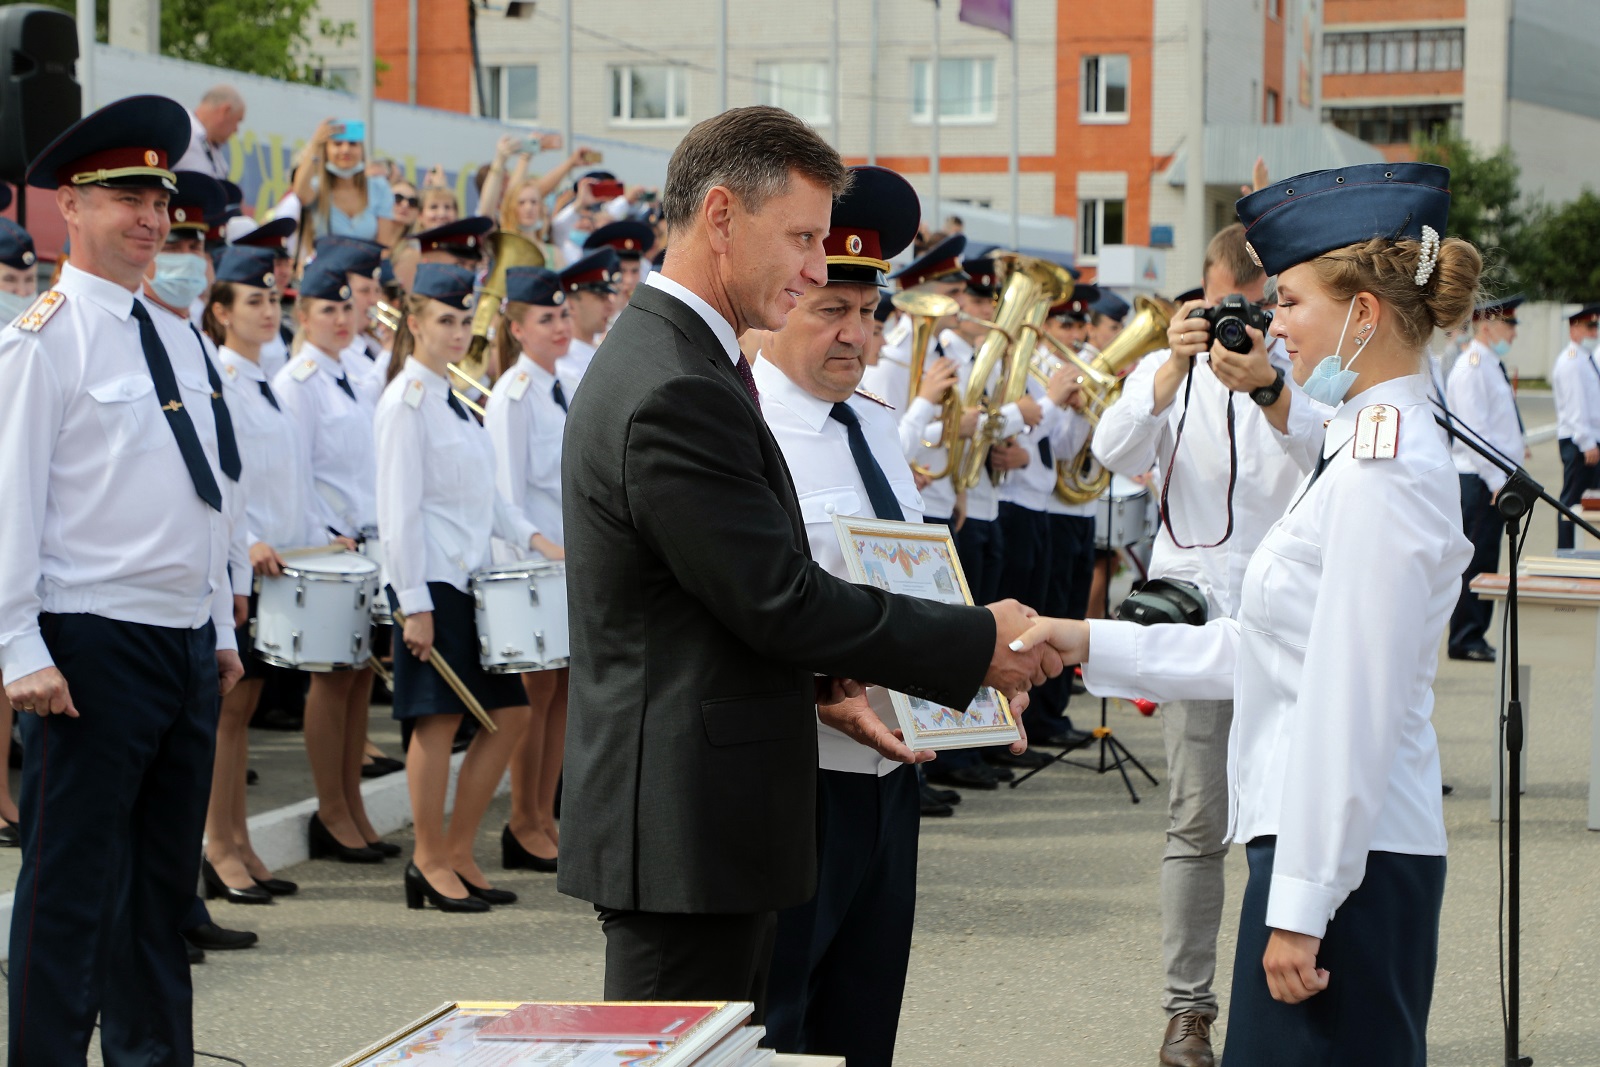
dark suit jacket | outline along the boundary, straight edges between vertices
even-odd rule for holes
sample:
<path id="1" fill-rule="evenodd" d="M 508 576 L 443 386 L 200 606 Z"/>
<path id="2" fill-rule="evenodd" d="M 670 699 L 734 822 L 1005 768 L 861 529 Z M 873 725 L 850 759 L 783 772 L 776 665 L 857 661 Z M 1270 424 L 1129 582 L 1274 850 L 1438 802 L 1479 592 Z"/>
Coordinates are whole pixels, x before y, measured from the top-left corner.
<path id="1" fill-rule="evenodd" d="M 988 667 L 996 634 L 986 610 L 899 597 L 833 578 L 810 560 L 801 514 L 782 454 L 715 335 L 694 310 L 665 292 L 641 284 L 594 357 L 567 418 L 563 458 L 564 529 L 571 637 L 570 714 L 565 755 L 560 890 L 606 908 L 675 913 L 741 913 L 795 906 L 814 895 L 816 872 L 814 792 L 817 761 L 813 672 L 870 681 L 961 708 L 971 702 Z"/>

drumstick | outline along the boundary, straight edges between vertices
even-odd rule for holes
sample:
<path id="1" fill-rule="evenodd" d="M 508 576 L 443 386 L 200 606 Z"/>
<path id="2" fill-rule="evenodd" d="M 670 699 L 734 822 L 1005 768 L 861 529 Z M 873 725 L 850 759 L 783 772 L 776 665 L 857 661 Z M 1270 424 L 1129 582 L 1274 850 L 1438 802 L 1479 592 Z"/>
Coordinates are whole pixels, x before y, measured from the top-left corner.
<path id="1" fill-rule="evenodd" d="M 349 550 L 336 542 L 328 545 L 289 549 L 278 552 L 280 558 L 288 560 L 343 553 Z"/>
<path id="2" fill-rule="evenodd" d="M 435 648 L 430 654 L 429 663 L 485 729 L 493 734 L 499 729 L 479 702 L 461 681 L 459 677 Z M 401 610 L 395 610 L 392 615 L 396 625 L 403 629 L 407 617 Z"/>
<path id="3" fill-rule="evenodd" d="M 393 688 L 393 679 L 391 674 L 376 656 L 370 656 L 367 665 L 392 692 Z"/>

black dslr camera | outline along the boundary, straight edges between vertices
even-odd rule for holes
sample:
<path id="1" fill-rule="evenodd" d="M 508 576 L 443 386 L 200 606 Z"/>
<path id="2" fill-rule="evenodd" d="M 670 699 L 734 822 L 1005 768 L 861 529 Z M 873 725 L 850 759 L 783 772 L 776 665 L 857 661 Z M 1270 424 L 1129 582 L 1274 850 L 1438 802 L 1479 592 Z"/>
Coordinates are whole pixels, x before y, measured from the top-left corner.
<path id="1" fill-rule="evenodd" d="M 1253 327 L 1265 335 L 1273 319 L 1273 313 L 1248 300 L 1242 294 L 1230 294 L 1214 307 L 1196 309 L 1190 312 L 1189 318 L 1202 318 L 1210 323 L 1213 338 L 1225 348 L 1233 352 L 1243 354 L 1252 350 L 1252 344 L 1245 327 Z"/>

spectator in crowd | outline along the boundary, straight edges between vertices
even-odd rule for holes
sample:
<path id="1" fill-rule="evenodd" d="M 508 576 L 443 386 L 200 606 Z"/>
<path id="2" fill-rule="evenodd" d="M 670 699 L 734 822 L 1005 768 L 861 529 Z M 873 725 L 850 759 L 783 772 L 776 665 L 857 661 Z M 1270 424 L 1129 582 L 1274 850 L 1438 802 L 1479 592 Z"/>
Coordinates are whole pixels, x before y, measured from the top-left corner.
<path id="1" fill-rule="evenodd" d="M 364 146 L 360 138 L 343 139 L 347 132 L 346 123 L 328 118 L 320 124 L 298 160 L 293 192 L 300 204 L 303 217 L 301 247 L 305 247 L 308 228 L 314 241 L 315 235 L 328 234 L 358 238 L 390 246 L 401 236 L 403 227 L 393 217 L 393 194 L 387 178 L 368 176 L 363 160 Z"/>
<path id="2" fill-rule="evenodd" d="M 415 229 L 426 230 L 435 228 L 458 220 L 461 216 L 460 206 L 454 191 L 446 187 L 426 183 L 421 194 L 420 217 Z"/>
<path id="3" fill-rule="evenodd" d="M 608 170 L 592 170 L 580 177 L 575 184 L 575 198 L 555 212 L 552 218 L 552 241 L 570 265 L 583 257 L 582 245 L 589 234 L 606 224 L 626 218 L 649 190 L 638 186 L 626 187 Z"/>
<path id="4" fill-rule="evenodd" d="M 218 85 L 207 91 L 190 114 L 192 133 L 190 144 L 174 169 L 197 171 L 221 180 L 228 178 L 229 164 L 223 149 L 243 121 L 246 111 L 244 100 L 236 89 L 227 85 Z"/>
<path id="5" fill-rule="evenodd" d="M 393 211 L 393 218 L 402 228 L 402 236 L 413 236 L 420 217 L 421 202 L 416 186 L 407 180 L 402 179 L 391 184 L 394 204 Z"/>
<path id="6" fill-rule="evenodd" d="M 944 223 L 944 230 L 947 235 L 961 234 L 964 233 L 964 221 L 960 216 L 952 215 L 947 217 Z"/>

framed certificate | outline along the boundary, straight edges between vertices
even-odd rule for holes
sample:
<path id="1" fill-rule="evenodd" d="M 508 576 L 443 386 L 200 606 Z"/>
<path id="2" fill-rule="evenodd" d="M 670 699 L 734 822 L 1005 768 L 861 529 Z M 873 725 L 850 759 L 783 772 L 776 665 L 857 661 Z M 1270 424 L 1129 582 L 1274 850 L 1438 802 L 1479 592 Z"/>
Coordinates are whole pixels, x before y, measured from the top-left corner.
<path id="1" fill-rule="evenodd" d="M 949 528 L 942 525 L 835 516 L 834 523 L 852 581 L 892 592 L 946 603 L 971 605 L 973 601 L 957 556 Z M 985 686 L 967 709 L 953 709 L 891 690 L 892 703 L 907 744 L 913 749 L 938 750 L 1014 743 L 1021 738 L 1021 728 L 1002 693 Z"/>

